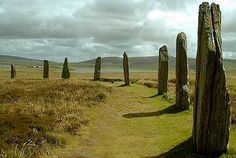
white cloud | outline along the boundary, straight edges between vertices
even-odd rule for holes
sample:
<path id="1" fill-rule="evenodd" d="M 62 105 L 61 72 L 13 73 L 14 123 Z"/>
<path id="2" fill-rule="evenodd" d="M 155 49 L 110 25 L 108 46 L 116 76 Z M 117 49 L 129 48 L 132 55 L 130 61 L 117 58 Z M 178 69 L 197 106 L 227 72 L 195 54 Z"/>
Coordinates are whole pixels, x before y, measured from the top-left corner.
<path id="1" fill-rule="evenodd" d="M 121 56 L 125 49 L 130 56 L 140 56 L 157 55 L 159 47 L 165 44 L 168 46 L 170 55 L 175 56 L 175 43 L 176 37 L 179 32 L 186 32 L 188 40 L 189 56 L 195 58 L 196 52 L 198 8 L 202 1 L 176 0 L 119 0 L 109 1 L 111 0 L 60 0 L 54 1 L 38 0 L 0 0 L 0 54 L 16 55 L 35 58 L 55 60 L 62 60 L 66 55 L 74 61 L 79 61 L 97 57 L 98 56 Z M 232 46 L 232 42 L 236 41 L 236 24 L 235 20 L 236 10 L 236 0 L 214 0 L 219 3 L 222 11 L 223 25 L 222 23 L 223 32 L 224 56 L 227 58 L 236 58 L 236 47 Z"/>

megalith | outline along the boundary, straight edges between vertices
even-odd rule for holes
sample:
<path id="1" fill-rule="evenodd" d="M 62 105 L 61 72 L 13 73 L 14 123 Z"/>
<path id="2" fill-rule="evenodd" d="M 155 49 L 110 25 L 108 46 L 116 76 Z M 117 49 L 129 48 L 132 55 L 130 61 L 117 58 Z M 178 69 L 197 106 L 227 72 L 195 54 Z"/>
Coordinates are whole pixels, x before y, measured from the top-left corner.
<path id="1" fill-rule="evenodd" d="M 14 79 L 16 76 L 16 69 L 14 64 L 11 64 L 11 79 Z"/>
<path id="2" fill-rule="evenodd" d="M 70 73 L 68 65 L 68 60 L 66 57 L 63 65 L 62 76 L 63 79 L 69 79 L 70 77 Z"/>
<path id="3" fill-rule="evenodd" d="M 49 64 L 48 60 L 44 60 L 43 74 L 43 78 L 45 79 L 49 78 Z"/>
<path id="4" fill-rule="evenodd" d="M 124 52 L 123 57 L 123 64 L 124 76 L 125 84 L 123 84 L 127 86 L 130 85 L 129 80 L 129 68 L 128 57 L 126 53 L 127 52 Z"/>
<path id="5" fill-rule="evenodd" d="M 188 68 L 187 49 L 187 38 L 185 33 L 182 32 L 177 35 L 176 44 L 176 105 L 179 109 L 186 110 L 184 109 L 189 109 L 190 99 L 189 91 L 188 74 Z"/>
<path id="6" fill-rule="evenodd" d="M 229 94 L 226 83 L 226 76 L 222 56 L 221 22 L 221 12 L 219 6 L 213 3 L 211 6 L 206 1 L 200 5 L 199 9 L 198 28 L 198 41 L 196 63 L 196 72 L 195 95 L 194 107 L 193 128 L 193 139 L 197 152 L 204 153 L 209 155 L 218 154 L 227 151 L 227 148 L 229 140 L 230 112 L 230 101 Z"/>
<path id="7" fill-rule="evenodd" d="M 159 50 L 159 54 L 158 71 L 158 93 L 159 95 L 163 94 L 167 92 L 168 76 L 168 59 L 169 61 L 168 54 L 168 50 L 166 45 L 162 46 Z"/>
<path id="8" fill-rule="evenodd" d="M 101 72 L 101 57 L 97 57 L 96 61 L 95 62 L 94 78 L 94 81 L 99 81 L 100 80 Z"/>

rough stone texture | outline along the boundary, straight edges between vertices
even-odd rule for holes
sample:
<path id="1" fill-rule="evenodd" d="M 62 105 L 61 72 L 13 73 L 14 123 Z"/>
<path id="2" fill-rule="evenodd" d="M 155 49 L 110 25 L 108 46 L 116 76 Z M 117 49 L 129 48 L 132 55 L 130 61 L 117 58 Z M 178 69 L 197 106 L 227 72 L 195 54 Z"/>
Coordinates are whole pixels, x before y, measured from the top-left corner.
<path id="1" fill-rule="evenodd" d="M 123 65 L 124 73 L 125 85 L 129 85 L 130 84 L 129 81 L 129 70 L 128 57 L 126 53 L 127 52 L 124 52 L 123 57 Z"/>
<path id="2" fill-rule="evenodd" d="M 196 76 L 195 95 L 193 127 L 193 139 L 197 152 L 208 154 L 218 154 L 226 151 L 228 146 L 229 138 L 230 114 L 230 102 L 229 95 L 226 84 L 226 79 L 225 70 L 223 65 L 222 52 L 221 27 L 221 13 L 218 5 L 213 3 L 210 7 L 206 2 L 201 4 L 199 9 L 198 34 L 198 46 L 196 64 Z"/>
<path id="3" fill-rule="evenodd" d="M 95 62 L 94 78 L 94 81 L 99 81 L 100 80 L 101 72 L 101 57 L 98 57 Z"/>
<path id="4" fill-rule="evenodd" d="M 159 54 L 158 71 L 158 93 L 159 95 L 163 94 L 167 92 L 168 73 L 168 50 L 166 45 L 165 45 L 159 49 Z"/>
<path id="5" fill-rule="evenodd" d="M 70 77 L 70 73 L 68 65 L 68 60 L 66 57 L 63 65 L 62 76 L 63 79 L 69 79 Z"/>
<path id="6" fill-rule="evenodd" d="M 188 68 L 187 49 L 187 38 L 185 33 L 182 32 L 177 35 L 176 44 L 176 106 L 181 109 L 186 110 L 184 109 L 189 109 L 190 99 L 189 91 L 188 74 Z"/>
<path id="7" fill-rule="evenodd" d="M 49 78 L 49 64 L 48 60 L 44 60 L 43 74 L 43 78 L 45 79 Z"/>
<path id="8" fill-rule="evenodd" d="M 11 64 L 11 79 L 14 79 L 16 76 L 16 72 L 15 65 L 13 64 Z"/>

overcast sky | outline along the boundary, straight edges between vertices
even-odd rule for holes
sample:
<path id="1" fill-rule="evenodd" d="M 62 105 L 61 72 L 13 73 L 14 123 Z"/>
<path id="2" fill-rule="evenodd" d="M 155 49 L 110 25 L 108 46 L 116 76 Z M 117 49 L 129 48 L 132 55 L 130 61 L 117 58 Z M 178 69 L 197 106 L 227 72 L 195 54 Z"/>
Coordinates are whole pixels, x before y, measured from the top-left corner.
<path id="1" fill-rule="evenodd" d="M 129 56 L 150 56 L 157 55 L 160 47 L 165 44 L 168 46 L 170 55 L 175 57 L 175 45 L 177 33 L 184 31 L 187 35 L 188 41 L 188 53 L 190 57 L 196 57 L 197 26 L 198 12 L 199 5 L 203 2 L 199 0 L 103 0 L 0 0 L 0 54 L 10 55 L 41 59 L 47 59 L 61 62 L 66 55 L 70 61 L 80 61 L 94 58 L 98 56 L 122 56 L 123 51 L 127 51 Z M 222 13 L 222 32 L 224 55 L 225 58 L 232 58 L 236 59 L 236 0 L 214 0 L 220 5 Z"/>

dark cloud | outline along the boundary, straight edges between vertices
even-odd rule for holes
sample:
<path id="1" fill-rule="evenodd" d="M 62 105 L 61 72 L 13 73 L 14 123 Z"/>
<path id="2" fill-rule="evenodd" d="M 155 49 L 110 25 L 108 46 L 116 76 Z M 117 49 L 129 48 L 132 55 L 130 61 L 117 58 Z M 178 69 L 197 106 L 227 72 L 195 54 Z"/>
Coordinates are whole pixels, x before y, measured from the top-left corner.
<path id="1" fill-rule="evenodd" d="M 0 0 L 0 54 L 16 55 L 42 59 L 47 58 L 51 60 L 63 60 L 64 56 L 68 56 L 74 61 L 78 61 L 96 57 L 97 56 L 121 56 L 125 49 L 131 56 L 148 55 L 156 55 L 159 49 L 163 44 L 167 44 L 169 49 L 170 55 L 175 56 L 175 40 L 178 32 L 185 31 L 188 37 L 189 56 L 195 57 L 196 47 L 197 15 L 199 2 L 191 2 L 188 0 L 116 0 L 113 1 L 109 0 L 59 0 L 55 1 L 37 0 Z M 232 10 L 228 11 L 224 8 L 226 12 L 223 16 L 223 26 L 224 50 L 230 54 L 236 50 L 232 45 L 235 40 L 235 16 L 236 10 Z"/>

